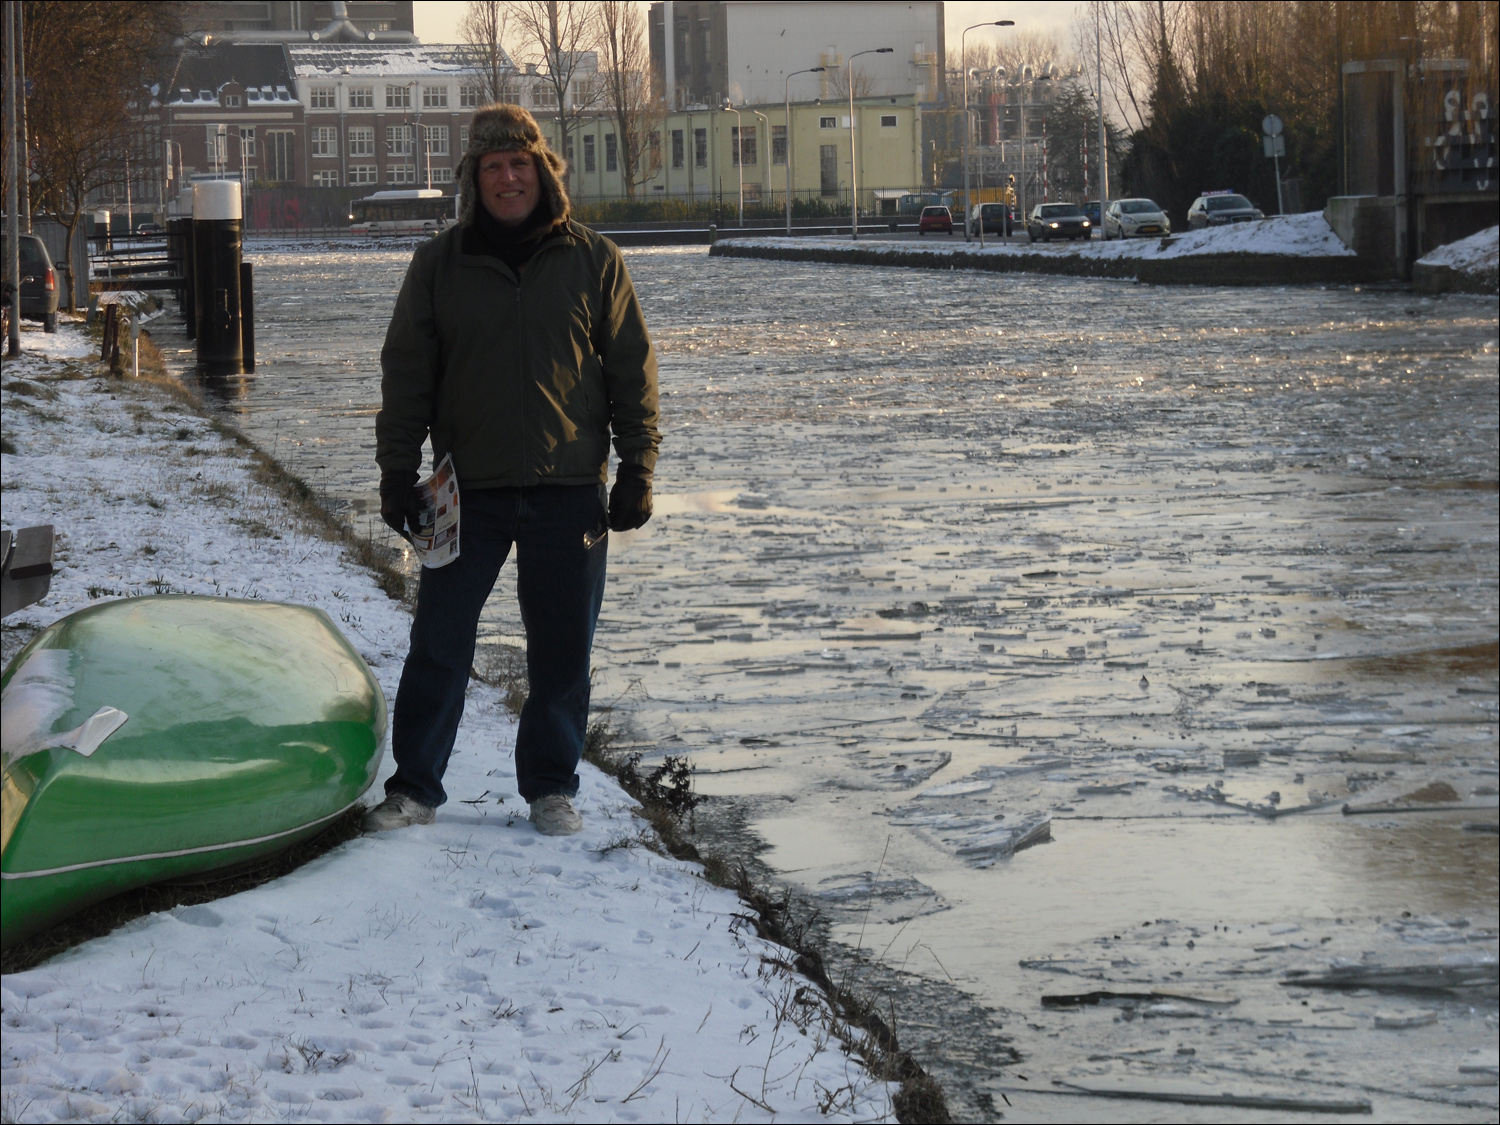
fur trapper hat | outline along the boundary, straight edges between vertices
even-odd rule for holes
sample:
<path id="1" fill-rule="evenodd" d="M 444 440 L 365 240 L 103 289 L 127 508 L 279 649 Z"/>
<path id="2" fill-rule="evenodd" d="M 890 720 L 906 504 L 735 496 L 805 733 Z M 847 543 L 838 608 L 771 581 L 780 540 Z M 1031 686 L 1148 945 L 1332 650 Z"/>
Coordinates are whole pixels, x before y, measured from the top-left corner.
<path id="1" fill-rule="evenodd" d="M 566 221 L 570 213 L 570 205 L 562 177 L 567 165 L 549 146 L 533 116 L 521 106 L 495 102 L 476 111 L 470 125 L 470 141 L 458 171 L 459 190 L 461 195 L 459 221 L 462 226 L 472 225 L 479 196 L 478 171 L 481 158 L 488 153 L 499 151 L 525 151 L 533 155 L 541 189 L 538 205 L 548 207 L 554 224 Z"/>

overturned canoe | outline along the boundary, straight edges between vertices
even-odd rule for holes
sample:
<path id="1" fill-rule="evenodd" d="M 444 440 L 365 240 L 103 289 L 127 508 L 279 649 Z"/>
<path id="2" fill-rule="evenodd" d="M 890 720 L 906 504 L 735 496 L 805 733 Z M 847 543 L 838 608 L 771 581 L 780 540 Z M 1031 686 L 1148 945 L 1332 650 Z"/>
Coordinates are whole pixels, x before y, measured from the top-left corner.
<path id="1" fill-rule="evenodd" d="M 0 942 L 9 944 L 91 903 L 144 884 L 242 863 L 306 839 L 355 803 L 373 781 L 380 762 L 386 721 L 385 700 L 369 669 L 325 613 L 302 606 L 193 596 L 152 596 L 110 602 L 74 613 L 48 627 L 20 652 L 3 676 L 3 821 L 0 825 Z"/>

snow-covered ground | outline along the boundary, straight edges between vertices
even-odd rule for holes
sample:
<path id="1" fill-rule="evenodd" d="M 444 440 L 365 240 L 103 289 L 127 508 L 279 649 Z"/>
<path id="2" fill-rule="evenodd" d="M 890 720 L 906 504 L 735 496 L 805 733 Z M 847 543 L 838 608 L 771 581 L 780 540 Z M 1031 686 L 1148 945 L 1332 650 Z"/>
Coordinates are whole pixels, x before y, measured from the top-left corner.
<path id="1" fill-rule="evenodd" d="M 494 690 L 475 682 L 446 783 L 454 798 L 432 826 L 350 841 L 283 879 L 226 899 L 153 915 L 3 981 L 3 1120 L 620 1120 L 890 1120 L 890 1086 L 874 1081 L 829 1033 L 816 991 L 782 969 L 786 951 L 755 938 L 736 896 L 704 882 L 695 868 L 640 848 L 631 801 L 599 771 L 583 766 L 581 835 L 546 839 L 532 831 L 513 785 L 513 723 Z M 296 526 L 273 495 L 253 480 L 245 453 L 163 389 L 95 377 L 89 341 L 67 322 L 55 336 L 25 332 L 26 358 L 4 364 L 4 526 L 55 524 L 59 568 L 47 599 L 6 621 L 35 629 L 104 598 L 178 592 L 285 600 L 322 607 L 338 621 L 393 697 L 410 618 L 334 545 Z"/>
<path id="2" fill-rule="evenodd" d="M 1047 253 L 1111 260 L 1116 259 L 1152 260 L 1223 254 L 1245 254 L 1308 257 L 1355 257 L 1354 252 L 1343 245 L 1321 213 L 1314 212 L 1185 232 L 1165 238 L 1071 242 L 988 241 L 982 249 L 977 241 L 965 242 L 955 234 L 952 238 L 935 237 L 914 243 L 909 240 L 882 239 L 877 230 L 857 245 L 862 252 L 895 254 L 928 253 L 939 256 L 955 253 L 993 255 Z M 848 238 L 778 238 L 734 238 L 733 245 L 789 246 L 845 249 L 852 245 Z"/>
<path id="3" fill-rule="evenodd" d="M 1455 242 L 1437 248 L 1419 260 L 1418 265 L 1443 266 L 1462 272 L 1478 272 L 1487 271 L 1493 274 L 1500 265 L 1500 226 L 1495 226 Z"/>

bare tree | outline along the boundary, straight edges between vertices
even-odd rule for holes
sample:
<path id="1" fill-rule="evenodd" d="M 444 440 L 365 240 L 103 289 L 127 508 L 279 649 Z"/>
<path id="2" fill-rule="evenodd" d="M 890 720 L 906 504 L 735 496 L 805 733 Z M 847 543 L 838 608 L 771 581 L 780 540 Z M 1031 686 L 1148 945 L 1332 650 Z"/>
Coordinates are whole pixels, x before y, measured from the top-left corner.
<path id="1" fill-rule="evenodd" d="M 124 157 L 138 136 L 147 97 L 146 80 L 162 72 L 172 38 L 177 32 L 184 4 L 167 2 L 139 4 L 126 0 L 26 0 L 23 50 L 32 91 L 28 107 L 33 170 L 37 177 L 33 205 L 55 216 L 67 231 L 68 254 L 91 191 L 124 181 Z M 74 285 L 68 285 L 67 307 L 72 309 Z"/>
<path id="2" fill-rule="evenodd" d="M 481 101 L 485 104 L 508 100 L 508 82 L 515 71 L 503 45 L 506 31 L 508 14 L 504 0 L 470 0 L 467 11 L 459 25 L 460 36 L 472 47 L 473 66 L 480 83 Z"/>
<path id="3" fill-rule="evenodd" d="M 571 137 L 578 125 L 600 100 L 602 92 L 593 78 L 597 59 L 595 47 L 599 19 L 598 4 L 585 0 L 506 0 L 505 11 L 520 52 L 535 64 L 556 103 L 556 123 L 561 152 L 565 155 L 571 148 Z"/>
<path id="4" fill-rule="evenodd" d="M 847 99 L 850 95 L 850 87 L 852 83 L 854 99 L 872 96 L 877 84 L 876 80 L 870 73 L 855 65 L 851 65 L 829 70 L 825 76 L 830 95 L 839 99 Z"/>
<path id="5" fill-rule="evenodd" d="M 1004 66 L 1012 74 L 1028 63 L 1035 65 L 1049 61 L 1061 66 L 1071 66 L 1071 60 L 1060 41 L 1054 35 L 1028 30 L 998 29 L 988 34 L 978 31 L 971 33 L 966 44 L 966 58 L 960 59 L 958 50 L 949 48 L 948 68 L 961 74 L 964 64 L 973 69 L 990 70 L 997 66 Z"/>
<path id="6" fill-rule="evenodd" d="M 649 180 L 659 171 L 662 163 L 661 130 L 665 115 L 663 101 L 653 96 L 650 74 L 650 61 L 644 17 L 637 5 L 626 3 L 604 3 L 599 9 L 599 39 L 606 106 L 614 122 L 619 140 L 620 169 L 627 197 L 634 200 L 637 187 Z"/>

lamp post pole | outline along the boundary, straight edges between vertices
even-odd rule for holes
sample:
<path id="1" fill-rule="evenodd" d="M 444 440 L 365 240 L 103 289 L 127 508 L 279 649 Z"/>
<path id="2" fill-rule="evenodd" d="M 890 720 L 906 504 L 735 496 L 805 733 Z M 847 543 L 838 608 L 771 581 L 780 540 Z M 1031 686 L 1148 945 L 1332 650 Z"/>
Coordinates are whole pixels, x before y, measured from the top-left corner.
<path id="1" fill-rule="evenodd" d="M 744 203 L 743 182 L 742 139 L 741 116 L 740 111 L 733 108 L 730 102 L 726 99 L 724 110 L 735 114 L 737 122 L 735 129 L 735 142 L 734 149 L 736 166 L 738 174 L 738 225 L 743 228 L 744 222 L 743 207 Z"/>
<path id="2" fill-rule="evenodd" d="M 857 52 L 849 56 L 849 65 L 846 69 L 845 75 L 848 86 L 849 102 L 849 125 L 851 148 L 851 226 L 852 238 L 857 240 L 858 236 L 857 155 L 854 110 L 854 72 L 851 61 L 860 55 L 872 53 L 892 53 L 894 48 L 886 47 Z"/>
<path id="3" fill-rule="evenodd" d="M 785 202 L 786 234 L 790 237 L 792 229 L 792 191 L 793 177 L 792 173 L 793 135 L 789 96 L 789 81 L 791 77 L 806 73 L 823 73 L 828 68 L 820 66 L 792 72 L 787 75 L 784 84 L 785 123 L 786 135 L 786 198 Z"/>
<path id="4" fill-rule="evenodd" d="M 1098 156 L 1100 171 L 1099 181 L 1100 187 L 1100 223 L 1102 228 L 1103 213 L 1109 202 L 1109 184 L 1107 160 L 1107 143 L 1102 94 L 1102 24 L 1100 8 L 1095 8 L 1096 34 L 1096 74 L 1097 106 L 1099 123 L 1098 132 Z"/>
<path id="5" fill-rule="evenodd" d="M 969 109 L 968 83 L 969 71 L 966 54 L 966 36 L 969 31 L 981 27 L 995 26 L 1000 27 L 1014 26 L 1014 20 L 1000 20 L 983 22 L 965 28 L 961 34 L 961 62 L 963 69 L 963 113 L 965 128 L 963 152 L 964 174 L 964 215 L 965 241 L 971 241 L 969 214 L 971 210 L 969 179 L 970 175 L 970 135 L 972 130 Z M 982 212 L 980 220 L 982 238 Z"/>
<path id="6" fill-rule="evenodd" d="M 766 150 L 769 163 L 769 151 L 767 147 L 769 143 L 771 129 L 769 118 L 758 111 L 751 110 L 753 114 L 761 123 L 763 130 L 758 136 L 755 154 L 759 163 L 760 153 Z M 759 192 L 760 196 L 764 196 L 768 191 L 769 166 L 761 165 L 761 182 Z M 760 206 L 764 207 L 764 200 L 758 197 L 757 201 Z"/>

